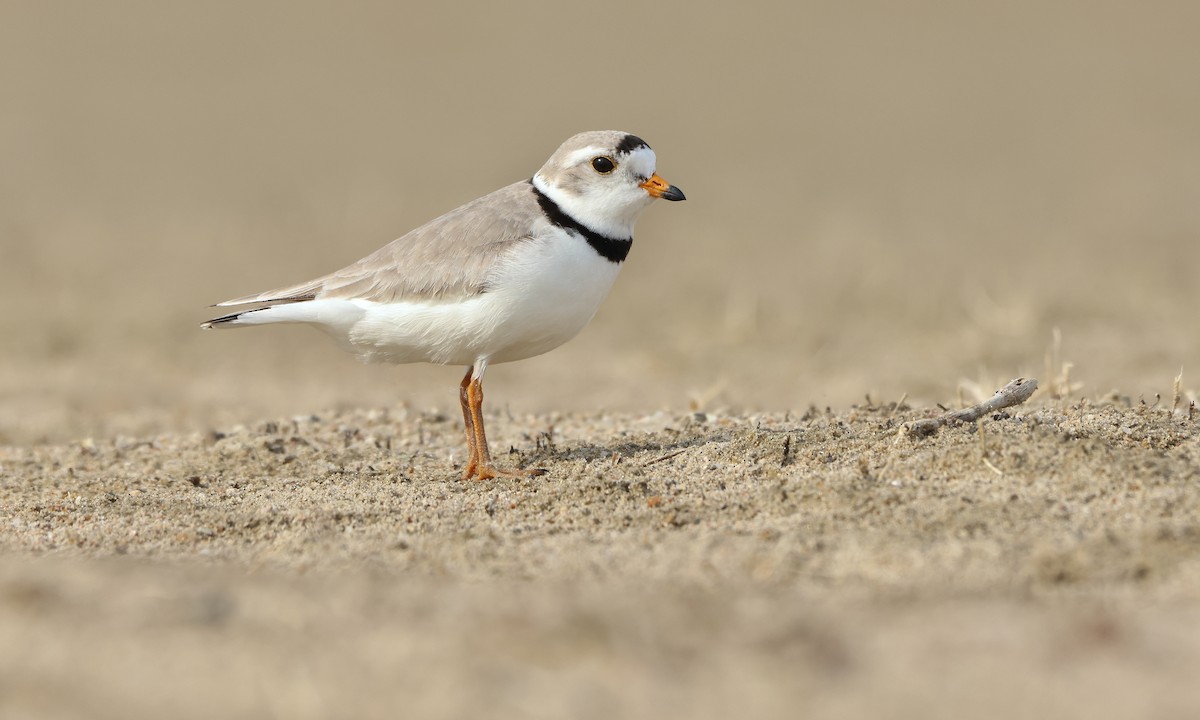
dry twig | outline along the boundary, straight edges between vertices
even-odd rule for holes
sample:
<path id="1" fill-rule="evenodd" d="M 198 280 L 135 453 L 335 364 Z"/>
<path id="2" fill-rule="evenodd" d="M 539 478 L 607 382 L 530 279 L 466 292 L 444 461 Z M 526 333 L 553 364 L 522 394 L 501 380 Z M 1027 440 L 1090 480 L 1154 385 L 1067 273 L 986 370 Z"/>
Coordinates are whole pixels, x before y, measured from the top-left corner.
<path id="1" fill-rule="evenodd" d="M 646 467 L 675 457 L 682 454 L 687 451 L 690 447 L 686 447 L 666 454 L 642 463 L 642 467 Z"/>
<path id="2" fill-rule="evenodd" d="M 974 422 L 985 415 L 994 411 L 1024 403 L 1037 390 L 1038 384 L 1036 379 L 1017 378 L 1007 384 L 986 401 L 964 409 L 947 412 L 937 417 L 908 423 L 902 426 L 902 431 L 910 436 L 919 437 L 931 435 L 945 425 L 957 422 Z"/>

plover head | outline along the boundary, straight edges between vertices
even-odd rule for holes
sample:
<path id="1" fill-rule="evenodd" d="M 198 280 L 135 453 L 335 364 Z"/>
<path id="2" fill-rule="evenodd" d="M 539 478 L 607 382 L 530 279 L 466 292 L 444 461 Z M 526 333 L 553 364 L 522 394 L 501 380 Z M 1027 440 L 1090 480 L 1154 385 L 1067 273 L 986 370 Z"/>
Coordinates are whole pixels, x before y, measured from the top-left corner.
<path id="1" fill-rule="evenodd" d="M 574 219 L 594 231 L 610 238 L 631 238 L 637 215 L 656 198 L 677 201 L 685 200 L 684 193 L 656 174 L 656 155 L 648 144 L 637 136 L 619 131 L 592 131 L 578 134 L 564 142 L 533 178 L 534 185 Z"/>

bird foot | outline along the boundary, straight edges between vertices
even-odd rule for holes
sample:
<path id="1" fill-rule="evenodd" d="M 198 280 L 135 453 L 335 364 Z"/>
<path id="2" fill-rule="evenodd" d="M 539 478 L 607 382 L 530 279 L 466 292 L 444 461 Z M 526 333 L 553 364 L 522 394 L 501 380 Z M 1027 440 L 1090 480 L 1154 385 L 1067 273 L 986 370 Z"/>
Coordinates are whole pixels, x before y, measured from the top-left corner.
<path id="1" fill-rule="evenodd" d="M 469 465 L 462 476 L 464 480 L 475 480 L 482 481 L 501 477 L 526 478 L 546 475 L 548 471 L 541 468 L 519 469 L 502 469 L 490 464 L 484 465 Z"/>

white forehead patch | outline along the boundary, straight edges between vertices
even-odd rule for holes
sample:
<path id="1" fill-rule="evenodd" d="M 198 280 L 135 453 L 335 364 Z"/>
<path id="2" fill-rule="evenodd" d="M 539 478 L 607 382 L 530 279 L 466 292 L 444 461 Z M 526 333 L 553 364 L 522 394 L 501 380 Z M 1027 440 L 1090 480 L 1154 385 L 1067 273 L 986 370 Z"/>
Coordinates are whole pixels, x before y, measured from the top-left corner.
<path id="1" fill-rule="evenodd" d="M 635 175 L 648 178 L 655 173 L 656 167 L 656 155 L 649 147 L 644 145 L 631 152 L 625 162 L 633 170 Z"/>

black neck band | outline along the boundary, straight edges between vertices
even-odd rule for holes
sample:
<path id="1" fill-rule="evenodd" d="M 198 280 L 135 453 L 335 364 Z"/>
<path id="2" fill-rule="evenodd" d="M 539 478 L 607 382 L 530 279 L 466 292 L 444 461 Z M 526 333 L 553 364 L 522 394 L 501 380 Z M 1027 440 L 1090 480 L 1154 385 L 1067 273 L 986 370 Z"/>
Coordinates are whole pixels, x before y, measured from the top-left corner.
<path id="1" fill-rule="evenodd" d="M 580 234 L 598 254 L 611 262 L 620 263 L 625 260 L 632 246 L 633 238 L 624 239 L 612 238 L 593 231 L 567 214 L 550 198 L 536 187 L 531 180 L 530 184 L 540 207 L 549 222 L 558 227 Z"/>

